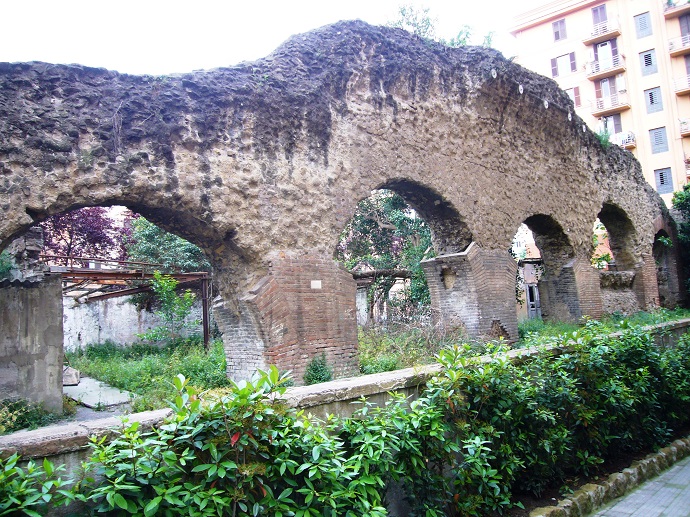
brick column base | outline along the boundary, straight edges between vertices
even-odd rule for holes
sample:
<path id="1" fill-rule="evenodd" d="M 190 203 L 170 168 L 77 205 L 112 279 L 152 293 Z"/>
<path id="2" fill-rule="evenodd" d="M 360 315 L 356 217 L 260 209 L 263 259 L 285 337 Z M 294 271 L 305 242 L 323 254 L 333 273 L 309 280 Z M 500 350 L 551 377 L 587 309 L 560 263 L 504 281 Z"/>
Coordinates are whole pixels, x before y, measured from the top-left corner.
<path id="1" fill-rule="evenodd" d="M 469 247 L 462 253 L 441 256 L 422 262 L 430 290 L 432 307 L 437 318 L 445 324 L 453 326 L 463 325 L 470 337 L 483 338 L 504 337 L 511 341 L 517 340 L 517 323 L 515 289 L 517 263 L 506 250 L 484 250 L 472 242 Z"/>
<path id="2" fill-rule="evenodd" d="M 298 259 L 280 258 L 274 260 L 269 268 L 269 273 L 258 282 L 240 299 L 238 311 L 230 312 L 216 309 L 216 316 L 224 336 L 229 378 L 249 378 L 257 368 L 265 368 L 273 363 L 282 371 L 291 371 L 296 385 L 302 384 L 306 367 L 313 358 L 323 353 L 336 378 L 358 374 L 356 307 L 355 309 L 356 283 L 350 274 L 331 259 L 302 258 Z"/>

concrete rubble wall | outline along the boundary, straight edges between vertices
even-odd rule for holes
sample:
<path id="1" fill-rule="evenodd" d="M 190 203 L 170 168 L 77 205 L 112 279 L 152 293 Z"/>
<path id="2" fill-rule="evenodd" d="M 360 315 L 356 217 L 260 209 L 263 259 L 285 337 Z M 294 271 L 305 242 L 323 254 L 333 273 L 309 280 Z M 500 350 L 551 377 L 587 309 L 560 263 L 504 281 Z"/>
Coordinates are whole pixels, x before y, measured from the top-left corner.
<path id="1" fill-rule="evenodd" d="M 73 298 L 63 297 L 63 306 L 64 350 L 71 351 L 83 348 L 87 345 L 111 341 L 119 345 L 131 344 L 138 340 L 137 335 L 161 325 L 160 319 L 152 312 L 138 309 L 136 305 L 132 303 L 130 297 L 113 298 L 85 303 L 78 303 Z M 202 316 L 201 303 L 195 303 L 187 320 L 190 324 L 196 320 L 201 320 Z M 187 332 L 202 334 L 201 325 L 188 329 Z"/>
<path id="2" fill-rule="evenodd" d="M 0 282 L 0 398 L 24 398 L 43 404 L 48 411 L 62 412 L 62 376 L 63 360 L 61 282 L 59 277 L 48 277 L 40 282 Z"/>
<path id="3" fill-rule="evenodd" d="M 460 254 L 473 242 L 480 252 L 465 272 L 475 285 L 492 278 L 492 296 L 440 296 L 436 299 L 466 305 L 443 310 L 450 317 L 467 316 L 466 326 L 480 334 L 490 330 L 516 337 L 515 301 L 505 279 L 510 270 L 503 256 L 522 222 L 542 234 L 541 245 L 551 289 L 544 298 L 544 314 L 595 315 L 602 307 L 597 277 L 576 268 L 561 272 L 566 263 L 589 264 L 592 228 L 598 215 L 613 222 L 615 251 L 639 274 L 634 289 L 641 306 L 658 304 L 659 294 L 650 258 L 656 230 L 669 216 L 662 200 L 643 178 L 639 164 L 630 153 L 615 146 L 605 148 L 577 115 L 570 99 L 555 82 L 524 69 L 492 49 L 474 47 L 450 48 L 422 40 L 404 31 L 351 20 L 292 37 L 266 58 L 226 68 L 165 77 L 135 76 L 81 66 L 38 63 L 0 63 L 0 246 L 50 215 L 83 206 L 123 204 L 200 246 L 210 258 L 227 317 L 219 324 L 234 371 L 243 376 L 270 357 L 296 360 L 279 368 L 301 370 L 325 343 L 310 332 L 311 318 L 274 318 L 271 306 L 243 301 L 263 278 L 274 276 L 274 288 L 286 290 L 276 298 L 308 306 L 310 294 L 293 284 L 305 278 L 317 280 L 326 262 L 333 264 L 334 249 L 358 202 L 380 187 L 396 191 L 431 225 L 436 256 Z M 355 311 L 327 318 L 329 343 L 339 343 L 342 373 L 356 368 Z M 348 282 L 325 282 L 321 293 L 332 300 L 356 294 Z M 280 266 L 283 260 L 302 260 L 302 270 L 289 282 Z"/>

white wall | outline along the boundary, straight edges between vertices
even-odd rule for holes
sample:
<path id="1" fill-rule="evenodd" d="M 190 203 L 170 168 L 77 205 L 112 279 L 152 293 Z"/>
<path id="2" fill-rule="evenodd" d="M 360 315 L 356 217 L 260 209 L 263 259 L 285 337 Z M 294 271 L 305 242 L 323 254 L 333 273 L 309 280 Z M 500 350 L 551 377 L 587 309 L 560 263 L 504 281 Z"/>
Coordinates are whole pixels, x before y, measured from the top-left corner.
<path id="1" fill-rule="evenodd" d="M 137 306 L 129 302 L 130 297 L 115 298 L 81 304 L 69 297 L 63 297 L 63 312 L 64 350 L 71 351 L 82 348 L 89 344 L 101 343 L 109 339 L 118 344 L 130 344 L 138 340 L 136 336 L 160 324 L 158 318 L 151 312 L 137 310 Z M 198 301 L 193 307 L 189 321 L 201 320 L 201 306 Z M 191 333 L 202 333 L 200 324 L 198 330 Z"/>

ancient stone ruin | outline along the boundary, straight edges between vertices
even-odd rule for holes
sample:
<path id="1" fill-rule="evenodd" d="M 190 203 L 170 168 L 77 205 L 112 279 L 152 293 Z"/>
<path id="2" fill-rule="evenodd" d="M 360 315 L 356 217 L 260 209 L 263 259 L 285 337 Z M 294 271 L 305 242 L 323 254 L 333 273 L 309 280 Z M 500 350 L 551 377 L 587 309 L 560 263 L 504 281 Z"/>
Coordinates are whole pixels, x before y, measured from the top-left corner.
<path id="1" fill-rule="evenodd" d="M 585 315 L 596 317 L 619 299 L 642 308 L 658 305 L 659 293 L 653 250 L 656 233 L 674 234 L 661 198 L 644 181 L 639 164 L 628 151 L 605 147 L 574 113 L 572 103 L 553 81 L 527 71 L 491 49 L 472 47 L 453 49 L 422 40 L 399 29 L 373 27 L 361 22 L 342 22 L 292 38 L 265 59 L 228 68 L 163 77 L 125 75 L 101 69 L 40 63 L 0 64 L 0 248 L 47 216 L 85 206 L 122 204 L 202 247 L 212 262 L 221 294 L 215 310 L 227 352 L 229 375 L 238 379 L 271 362 L 301 378 L 308 360 L 324 351 L 339 376 L 356 372 L 355 281 L 332 259 L 337 240 L 359 201 L 380 187 L 396 191 L 432 226 L 436 256 L 424 264 L 438 319 L 451 325 L 462 324 L 472 336 L 503 335 L 513 340 L 517 333 L 514 287 L 516 264 L 509 251 L 514 233 L 523 221 L 534 233 L 547 270 L 542 282 L 542 309 L 545 317 L 575 319 Z M 592 226 L 597 217 L 608 227 L 619 271 L 627 271 L 627 281 L 600 284 L 600 273 L 590 266 Z M 673 303 L 679 292 L 674 261 L 666 261 L 672 269 L 663 291 L 666 302 Z"/>

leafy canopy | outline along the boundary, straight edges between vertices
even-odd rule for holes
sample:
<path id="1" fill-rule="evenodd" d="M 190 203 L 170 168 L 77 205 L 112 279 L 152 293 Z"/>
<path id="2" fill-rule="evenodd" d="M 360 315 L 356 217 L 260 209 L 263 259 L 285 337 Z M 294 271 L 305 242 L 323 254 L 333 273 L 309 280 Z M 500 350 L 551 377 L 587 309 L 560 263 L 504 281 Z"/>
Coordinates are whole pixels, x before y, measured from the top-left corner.
<path id="1" fill-rule="evenodd" d="M 126 241 L 126 247 L 129 260 L 159 264 L 164 271 L 179 270 L 183 272 L 202 271 L 209 271 L 211 267 L 202 250 L 190 242 L 174 234 L 167 232 L 141 216 L 136 215 L 131 218 L 131 234 Z"/>

